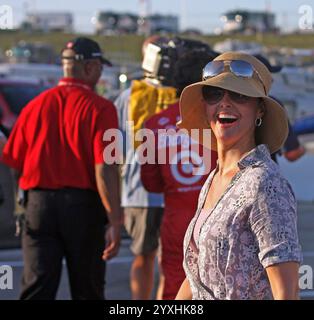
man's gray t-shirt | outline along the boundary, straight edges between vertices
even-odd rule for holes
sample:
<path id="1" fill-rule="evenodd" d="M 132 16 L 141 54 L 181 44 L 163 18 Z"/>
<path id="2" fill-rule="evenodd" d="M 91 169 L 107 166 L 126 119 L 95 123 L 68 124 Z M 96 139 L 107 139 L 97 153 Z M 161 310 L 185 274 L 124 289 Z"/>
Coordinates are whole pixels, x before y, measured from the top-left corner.
<path id="1" fill-rule="evenodd" d="M 130 131 L 128 131 L 127 121 L 129 120 L 129 111 L 131 88 L 129 88 L 122 92 L 115 101 L 114 103 L 117 109 L 119 124 L 119 129 L 121 130 L 123 138 L 123 148 L 124 164 L 122 168 L 122 190 L 121 203 L 122 207 L 163 207 L 163 194 L 151 193 L 146 191 L 142 184 L 140 174 L 140 165 L 137 160 L 137 154 L 135 153 L 131 143 Z"/>

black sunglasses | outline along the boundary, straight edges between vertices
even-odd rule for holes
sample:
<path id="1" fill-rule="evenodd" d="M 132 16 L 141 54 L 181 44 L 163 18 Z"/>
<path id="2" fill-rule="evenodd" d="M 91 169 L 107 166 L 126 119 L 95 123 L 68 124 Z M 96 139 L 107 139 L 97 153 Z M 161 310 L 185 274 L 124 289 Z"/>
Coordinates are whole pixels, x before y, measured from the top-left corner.
<path id="1" fill-rule="evenodd" d="M 203 86 L 202 89 L 202 94 L 205 101 L 209 104 L 214 104 L 220 102 L 223 98 L 227 91 L 229 98 L 236 103 L 243 104 L 247 103 L 255 98 L 244 95 L 238 93 L 223 89 L 215 87 L 207 86 Z"/>

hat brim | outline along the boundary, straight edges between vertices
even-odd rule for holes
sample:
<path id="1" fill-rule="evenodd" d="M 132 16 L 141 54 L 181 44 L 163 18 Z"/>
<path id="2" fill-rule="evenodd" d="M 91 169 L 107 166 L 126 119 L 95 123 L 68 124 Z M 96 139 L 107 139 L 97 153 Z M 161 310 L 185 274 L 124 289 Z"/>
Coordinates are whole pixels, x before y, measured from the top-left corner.
<path id="1" fill-rule="evenodd" d="M 262 55 L 261 54 L 257 54 L 253 56 L 256 58 L 266 66 L 268 70 L 272 73 L 276 73 L 281 71 L 282 70 L 282 66 L 280 65 L 271 65 L 268 59 Z"/>
<path id="2" fill-rule="evenodd" d="M 181 121 L 177 124 L 179 128 L 186 129 L 191 133 L 191 129 L 210 129 L 205 109 L 205 102 L 202 95 L 202 86 L 212 86 L 217 87 L 252 97 L 262 98 L 265 106 L 265 113 L 262 119 L 262 125 L 256 128 L 257 142 L 267 145 L 271 153 L 278 151 L 283 146 L 288 134 L 288 118 L 285 110 L 278 102 L 261 92 L 261 88 L 257 84 L 256 80 L 238 77 L 230 73 L 222 73 L 222 74 L 204 81 L 193 84 L 185 88 L 182 93 L 180 99 L 180 103 Z M 213 150 L 217 150 L 217 144 L 213 133 L 211 141 L 203 141 L 201 133 L 200 135 L 200 143 Z"/>
<path id="3" fill-rule="evenodd" d="M 100 58 L 100 59 L 102 63 L 103 64 L 104 64 L 111 67 L 112 66 L 114 65 L 107 59 L 103 57 Z"/>
<path id="4" fill-rule="evenodd" d="M 272 73 L 277 73 L 281 71 L 282 70 L 282 66 L 278 66 L 280 65 L 276 66 L 270 66 L 269 71 Z"/>

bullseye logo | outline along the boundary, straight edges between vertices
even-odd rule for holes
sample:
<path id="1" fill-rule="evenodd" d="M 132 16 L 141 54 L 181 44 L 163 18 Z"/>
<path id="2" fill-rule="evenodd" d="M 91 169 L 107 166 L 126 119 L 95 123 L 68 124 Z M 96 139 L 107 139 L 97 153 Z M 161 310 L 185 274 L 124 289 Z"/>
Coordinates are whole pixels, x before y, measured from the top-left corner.
<path id="1" fill-rule="evenodd" d="M 182 184 L 187 185 L 191 185 L 196 183 L 200 180 L 205 173 L 205 166 L 201 157 L 195 152 L 187 150 L 182 151 L 174 155 L 170 162 L 171 163 L 171 172 L 176 181 Z"/>

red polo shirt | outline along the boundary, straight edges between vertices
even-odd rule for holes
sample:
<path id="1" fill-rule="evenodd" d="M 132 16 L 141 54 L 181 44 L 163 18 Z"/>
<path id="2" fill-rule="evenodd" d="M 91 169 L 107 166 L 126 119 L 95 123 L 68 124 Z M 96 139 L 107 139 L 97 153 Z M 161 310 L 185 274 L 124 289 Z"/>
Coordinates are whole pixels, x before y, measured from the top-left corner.
<path id="1" fill-rule="evenodd" d="M 104 131 L 111 128 L 118 128 L 118 121 L 115 107 L 111 102 L 97 95 L 85 82 L 71 78 L 62 78 L 57 87 L 44 92 L 30 102 L 22 111 L 16 123 L 3 152 L 3 161 L 8 165 L 18 170 L 22 174 L 19 183 L 21 188 L 25 190 L 35 188 L 57 189 L 68 187 L 97 190 L 96 186 L 94 165 L 104 162 L 103 155 L 104 148 L 111 142 L 103 142 Z"/>

